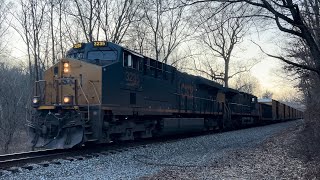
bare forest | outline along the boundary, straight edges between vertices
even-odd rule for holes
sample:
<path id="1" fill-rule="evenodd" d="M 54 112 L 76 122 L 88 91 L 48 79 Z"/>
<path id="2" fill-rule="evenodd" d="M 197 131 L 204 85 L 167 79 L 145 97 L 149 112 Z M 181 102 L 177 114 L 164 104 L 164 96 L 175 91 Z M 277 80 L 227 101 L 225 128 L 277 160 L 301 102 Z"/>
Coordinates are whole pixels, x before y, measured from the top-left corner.
<path id="1" fill-rule="evenodd" d="M 182 0 L 178 1 L 162 0 L 20 0 L 16 1 L 4 0 L 0 2 L 0 148 L 0 153 L 8 153 L 29 150 L 26 124 L 32 110 L 31 103 L 33 82 L 42 78 L 42 74 L 46 69 L 59 61 L 73 44 L 80 42 L 88 42 L 101 40 L 117 43 L 160 61 L 174 66 L 180 70 L 205 77 L 228 87 L 267 98 L 272 97 L 272 90 L 261 90 L 259 81 L 250 70 L 260 62 L 259 58 L 270 58 L 274 61 L 280 62 L 285 77 L 295 82 L 294 86 L 300 91 L 301 97 L 297 98 L 288 97 L 281 99 L 285 102 L 303 104 L 305 108 L 305 129 L 301 135 L 299 150 L 305 157 L 307 162 L 315 162 L 320 159 L 320 155 L 317 150 L 320 146 L 320 85 L 320 15 L 319 0 L 301 0 L 297 1 L 287 0 L 280 1 L 266 0 Z M 254 34 L 262 36 L 270 29 L 276 30 L 283 35 L 279 36 L 284 43 L 277 46 L 282 50 L 278 52 L 270 51 L 265 45 L 248 38 Z M 248 54 L 252 53 L 244 47 L 249 43 L 258 49 L 256 58 L 247 57 L 239 54 Z"/>

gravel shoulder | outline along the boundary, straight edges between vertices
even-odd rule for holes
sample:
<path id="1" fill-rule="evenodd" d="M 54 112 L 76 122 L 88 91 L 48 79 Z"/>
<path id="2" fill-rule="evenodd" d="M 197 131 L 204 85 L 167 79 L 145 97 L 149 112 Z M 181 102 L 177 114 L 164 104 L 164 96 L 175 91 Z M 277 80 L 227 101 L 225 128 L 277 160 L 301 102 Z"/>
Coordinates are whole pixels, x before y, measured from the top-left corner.
<path id="1" fill-rule="evenodd" d="M 183 168 L 167 168 L 154 175 L 142 178 L 143 179 L 305 179 L 307 172 L 307 168 L 299 156 L 299 155 L 292 152 L 295 145 L 297 136 L 303 130 L 303 123 L 301 119 L 300 121 L 291 122 L 291 126 L 283 131 L 275 134 L 267 139 L 255 148 L 245 148 L 235 149 L 228 152 L 227 155 L 217 161 L 212 162 L 211 166 L 205 167 Z"/>
<path id="2" fill-rule="evenodd" d="M 299 158 L 292 155 L 289 150 L 294 141 L 296 135 L 302 129 L 304 122 L 302 120 L 274 124 L 266 126 L 245 129 L 241 130 L 201 136 L 183 139 L 178 141 L 159 144 L 153 144 L 110 155 L 101 155 L 97 157 L 89 159 L 70 162 L 62 160 L 60 165 L 51 165 L 48 167 L 39 167 L 32 170 L 23 169 L 17 173 L 10 173 L 0 176 L 0 179 L 275 179 L 279 178 L 300 179 L 304 177 L 305 168 Z"/>

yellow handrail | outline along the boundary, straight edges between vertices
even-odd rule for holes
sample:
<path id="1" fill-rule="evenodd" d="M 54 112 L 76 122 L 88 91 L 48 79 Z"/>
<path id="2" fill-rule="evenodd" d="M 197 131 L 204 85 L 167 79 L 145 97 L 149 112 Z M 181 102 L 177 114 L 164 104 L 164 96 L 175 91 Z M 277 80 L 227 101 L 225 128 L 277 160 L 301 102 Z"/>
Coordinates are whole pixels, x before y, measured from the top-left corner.
<path id="1" fill-rule="evenodd" d="M 88 122 L 90 119 L 90 105 L 89 101 L 84 92 L 82 88 L 82 86 L 79 81 L 79 86 L 81 91 L 84 96 L 86 101 L 87 101 L 88 107 Z"/>
<path id="2" fill-rule="evenodd" d="M 96 89 L 95 85 L 94 85 L 93 81 L 89 80 L 90 83 L 93 87 L 97 97 L 99 104 L 101 104 L 100 98 Z"/>

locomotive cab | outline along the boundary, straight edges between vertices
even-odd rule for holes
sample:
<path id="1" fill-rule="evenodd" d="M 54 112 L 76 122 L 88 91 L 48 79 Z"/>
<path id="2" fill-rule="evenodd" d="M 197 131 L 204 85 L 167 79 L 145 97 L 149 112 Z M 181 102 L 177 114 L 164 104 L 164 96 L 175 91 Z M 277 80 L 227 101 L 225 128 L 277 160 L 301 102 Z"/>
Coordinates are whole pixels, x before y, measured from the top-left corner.
<path id="1" fill-rule="evenodd" d="M 44 72 L 44 79 L 36 82 L 34 88 L 34 96 L 32 103 L 35 111 L 30 122 L 28 122 L 33 138 L 33 143 L 36 148 L 42 147 L 49 148 L 70 148 L 76 145 L 80 145 L 86 142 L 108 142 L 111 140 L 102 134 L 102 130 L 107 128 L 110 120 L 108 113 L 117 112 L 125 117 L 133 112 L 130 110 L 123 110 L 119 107 L 127 107 L 134 108 L 141 97 L 132 92 L 141 91 L 139 80 L 142 74 L 143 60 L 143 56 L 113 43 L 101 41 L 75 44 L 67 53 L 65 57 Z M 125 101 L 127 89 L 130 89 L 130 101 Z M 116 131 L 115 134 L 120 134 Z"/>
<path id="2" fill-rule="evenodd" d="M 39 147 L 44 146 L 48 148 L 52 147 L 59 148 L 69 148 L 81 142 L 83 138 L 83 127 L 84 121 L 88 119 L 89 113 L 81 114 L 81 111 L 89 112 L 89 106 L 101 104 L 101 88 L 102 70 L 101 66 L 74 59 L 65 58 L 44 72 L 44 80 L 38 81 L 35 83 L 33 103 L 33 106 L 36 110 L 33 116 L 31 127 L 32 131 L 37 142 L 34 146 Z M 46 141 L 45 139 L 51 139 L 50 141 Z M 64 142 L 69 141 L 68 144 Z M 70 133 L 66 133 L 67 130 Z"/>
<path id="3" fill-rule="evenodd" d="M 32 101 L 32 105 L 36 110 L 33 115 L 31 120 L 28 124 L 34 137 L 34 147 L 59 148 L 69 148 L 81 143 L 84 139 L 85 122 L 94 119 L 95 112 L 100 111 L 92 111 L 101 105 L 102 93 L 102 68 L 109 65 L 119 62 L 120 49 L 104 42 L 94 42 L 86 44 L 77 44 L 66 54 L 67 58 L 64 58 L 44 72 L 44 79 L 35 82 L 34 91 L 34 97 Z"/>
<path id="4" fill-rule="evenodd" d="M 77 59 L 85 62 L 102 66 L 108 65 L 114 63 L 118 61 L 121 54 L 119 52 L 119 48 L 111 43 L 108 43 L 104 41 L 94 41 L 96 42 L 88 43 L 89 44 L 82 43 L 78 43 L 74 45 L 72 49 L 71 49 L 66 53 L 66 57 L 68 58 Z"/>

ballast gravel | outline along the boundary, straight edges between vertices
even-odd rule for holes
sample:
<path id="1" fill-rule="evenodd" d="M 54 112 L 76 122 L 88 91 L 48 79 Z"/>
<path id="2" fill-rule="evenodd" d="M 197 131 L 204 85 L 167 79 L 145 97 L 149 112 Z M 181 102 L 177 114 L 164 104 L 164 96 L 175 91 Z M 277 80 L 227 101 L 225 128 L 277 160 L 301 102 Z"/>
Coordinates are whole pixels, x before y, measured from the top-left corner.
<path id="1" fill-rule="evenodd" d="M 59 164 L 51 164 L 47 167 L 38 166 L 31 170 L 21 168 L 21 172 L 13 173 L 7 172 L 0 174 L 0 179 L 15 179 L 19 180 L 24 179 L 171 179 L 239 179 L 251 179 L 251 176 L 242 177 L 239 168 L 226 174 L 220 174 L 219 168 L 228 168 L 232 169 L 232 166 L 248 166 L 250 171 L 251 166 L 246 162 L 239 163 L 239 158 L 236 157 L 240 154 L 244 155 L 248 152 L 255 152 L 257 147 L 270 138 L 275 138 L 276 135 L 291 128 L 297 127 L 303 125 L 303 120 L 298 120 L 287 122 L 274 124 L 270 125 L 214 134 L 205 135 L 157 144 L 150 144 L 143 147 L 134 148 L 121 152 L 100 154 L 100 156 L 82 160 L 76 160 L 71 162 L 66 160 L 61 160 Z M 259 176 L 259 178 L 268 179 L 268 175 L 265 171 L 266 174 Z M 253 166 L 257 169 L 266 167 Z M 272 179 L 276 178 L 273 175 Z"/>

